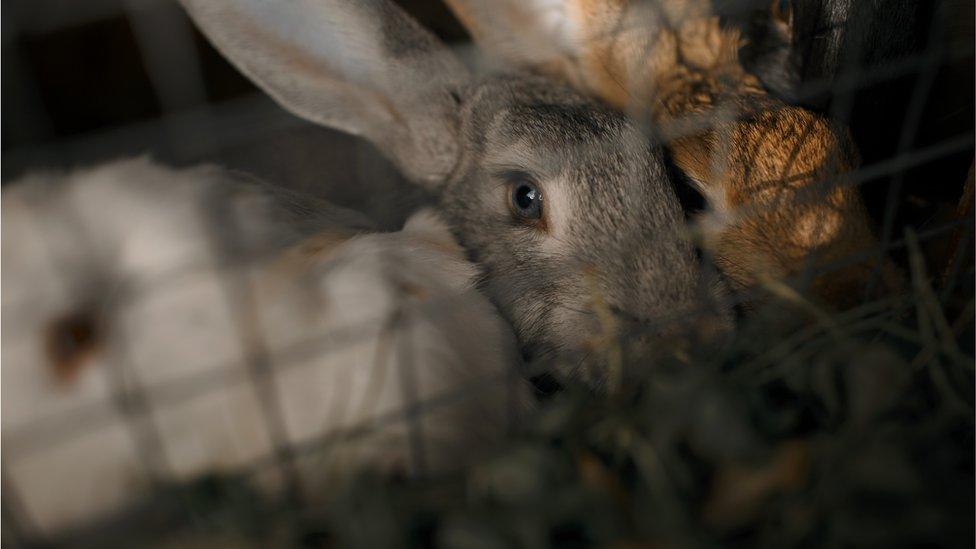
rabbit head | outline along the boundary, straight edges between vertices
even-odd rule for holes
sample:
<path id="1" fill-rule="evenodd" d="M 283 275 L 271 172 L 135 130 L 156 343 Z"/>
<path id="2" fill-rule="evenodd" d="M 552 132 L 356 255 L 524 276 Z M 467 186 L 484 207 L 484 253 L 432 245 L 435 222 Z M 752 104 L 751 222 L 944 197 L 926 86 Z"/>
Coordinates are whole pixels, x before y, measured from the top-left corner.
<path id="1" fill-rule="evenodd" d="M 591 353 L 595 334 L 608 335 L 601 311 L 609 312 L 619 326 L 634 326 L 648 336 L 696 331 L 693 319 L 707 317 L 711 331 L 728 323 L 725 310 L 708 302 L 719 293 L 714 284 L 702 276 L 692 243 L 683 234 L 683 214 L 658 148 L 627 117 L 567 87 L 524 72 L 473 78 L 448 49 L 397 8 L 384 0 L 302 0 L 293 2 L 182 0 L 189 13 L 211 41 L 228 59 L 286 108 L 308 120 L 366 137 L 391 159 L 409 179 L 437 193 L 440 213 L 483 274 L 482 287 L 516 329 L 526 357 L 555 360 L 573 372 L 578 359 Z"/>
<path id="2" fill-rule="evenodd" d="M 749 42 L 738 27 L 726 23 L 707 0 L 622 0 L 516 1 L 447 0 L 481 46 L 504 61 L 534 68 L 571 82 L 577 88 L 600 97 L 615 105 L 647 115 L 658 125 L 674 162 L 706 198 L 709 209 L 699 222 L 705 248 L 714 256 L 715 262 L 737 289 L 748 289 L 768 278 L 801 279 L 812 272 L 811 295 L 830 305 L 842 307 L 858 303 L 878 273 L 887 288 L 898 288 L 898 276 L 891 264 L 879 256 L 870 221 L 856 189 L 846 179 L 858 156 L 845 130 L 807 110 L 784 103 L 768 94 L 760 79 L 747 69 L 741 54 Z M 778 43 L 788 45 L 788 28 L 792 20 L 791 3 L 775 1 L 766 17 L 782 36 Z M 778 56 L 766 53 L 767 62 Z"/>

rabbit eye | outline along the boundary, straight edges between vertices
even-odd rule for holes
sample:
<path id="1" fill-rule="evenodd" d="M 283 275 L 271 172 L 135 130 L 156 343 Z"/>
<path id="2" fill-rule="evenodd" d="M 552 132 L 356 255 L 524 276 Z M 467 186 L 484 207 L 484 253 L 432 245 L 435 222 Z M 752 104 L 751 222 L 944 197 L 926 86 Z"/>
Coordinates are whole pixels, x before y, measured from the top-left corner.
<path id="1" fill-rule="evenodd" d="M 511 206 L 515 215 L 523 219 L 532 220 L 539 220 L 542 216 L 542 205 L 543 197 L 541 192 L 535 184 L 525 179 L 516 179 L 510 183 L 510 196 Z"/>

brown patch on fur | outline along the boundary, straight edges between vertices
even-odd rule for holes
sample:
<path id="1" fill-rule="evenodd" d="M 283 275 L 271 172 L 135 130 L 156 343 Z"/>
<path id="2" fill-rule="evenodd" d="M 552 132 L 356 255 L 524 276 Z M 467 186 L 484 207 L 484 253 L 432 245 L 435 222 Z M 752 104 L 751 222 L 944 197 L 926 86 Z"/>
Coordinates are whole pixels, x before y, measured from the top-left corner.
<path id="1" fill-rule="evenodd" d="M 285 296 L 297 296 L 304 304 L 310 306 L 305 310 L 314 311 L 314 315 L 322 314 L 328 307 L 323 294 L 305 283 L 310 280 L 307 275 L 317 266 L 333 257 L 340 246 L 358 233 L 345 230 L 329 230 L 312 235 L 286 249 L 266 264 L 261 265 L 254 280 L 254 292 L 258 303 L 270 303 L 280 300 Z M 254 310 L 261 310 L 264 305 L 258 305 Z"/>
<path id="2" fill-rule="evenodd" d="M 417 235 L 417 237 L 433 249 L 448 256 L 460 258 L 464 256 L 464 252 L 460 245 L 453 241 L 449 242 L 446 242 L 441 239 L 432 238 L 426 235 Z"/>
<path id="3" fill-rule="evenodd" d="M 45 336 L 45 350 L 54 374 L 58 381 L 67 384 L 77 379 L 81 372 L 103 345 L 102 324 L 93 313 L 81 311 L 68 314 L 57 319 L 48 326 Z"/>
<path id="4" fill-rule="evenodd" d="M 358 233 L 342 230 L 336 230 L 317 233 L 286 249 L 263 271 L 258 283 L 258 290 L 272 297 L 290 287 L 314 266 L 327 260 L 334 255 L 338 247 Z"/>
<path id="5" fill-rule="evenodd" d="M 334 231 L 324 231 L 308 237 L 282 252 L 269 270 L 273 276 L 281 276 L 285 277 L 303 272 L 312 265 L 328 260 L 339 246 L 358 233 L 342 230 Z"/>
<path id="6" fill-rule="evenodd" d="M 427 289 L 421 286 L 406 282 L 401 281 L 398 285 L 398 291 L 402 294 L 415 299 L 422 301 L 427 299 L 429 295 Z"/>

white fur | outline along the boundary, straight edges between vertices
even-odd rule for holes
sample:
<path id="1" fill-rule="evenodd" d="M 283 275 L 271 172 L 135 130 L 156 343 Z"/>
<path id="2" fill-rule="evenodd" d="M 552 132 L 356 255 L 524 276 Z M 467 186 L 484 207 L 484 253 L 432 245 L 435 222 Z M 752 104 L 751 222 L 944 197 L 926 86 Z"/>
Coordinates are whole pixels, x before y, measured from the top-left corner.
<path id="1" fill-rule="evenodd" d="M 262 459 L 273 466 L 255 471 L 258 478 L 281 479 L 284 470 L 274 467 L 273 415 L 280 412 L 284 442 L 301 446 L 324 438 L 333 442 L 322 451 L 298 454 L 297 469 L 306 496 L 321 496 L 337 481 L 364 467 L 422 472 L 409 443 L 413 422 L 401 412 L 414 401 L 403 391 L 405 380 L 419 402 L 447 396 L 439 406 L 417 415 L 427 472 L 444 472 L 476 457 L 504 433 L 510 415 L 525 403 L 526 386 L 506 374 L 517 364 L 514 338 L 492 305 L 471 286 L 476 273 L 442 223 L 429 212 L 417 213 L 400 233 L 331 236 L 332 245 L 302 250 L 303 241 L 243 267 L 229 269 L 218 261 L 210 232 L 214 218 L 201 199 L 228 177 L 211 168 L 176 171 L 135 159 L 65 176 L 39 176 L 5 187 L 3 194 L 2 397 L 5 481 L 30 523 L 44 533 L 56 533 L 113 515 L 153 490 L 149 479 L 185 480 L 207 472 L 245 472 Z M 102 345 L 68 378 L 58 378 L 43 349 L 46 330 L 54 319 L 81 309 L 103 314 Z M 251 241 L 292 232 L 272 220 L 261 199 L 246 193 L 236 197 L 232 211 Z M 137 399 L 141 390 L 149 413 L 126 417 L 112 397 L 121 392 Z M 262 394 L 272 395 L 279 403 L 270 413 Z M 265 386 L 254 373 L 269 368 Z"/>

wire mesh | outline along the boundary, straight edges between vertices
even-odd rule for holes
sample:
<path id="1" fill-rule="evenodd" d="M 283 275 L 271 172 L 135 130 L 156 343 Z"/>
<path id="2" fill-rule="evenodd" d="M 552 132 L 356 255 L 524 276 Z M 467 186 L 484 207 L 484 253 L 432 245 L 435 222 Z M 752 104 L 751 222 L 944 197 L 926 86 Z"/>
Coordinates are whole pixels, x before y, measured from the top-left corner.
<path id="1" fill-rule="evenodd" d="M 240 217 L 213 197 L 205 203 L 222 302 L 230 317 L 241 357 L 187 375 L 146 382 L 125 347 L 110 358 L 108 398 L 73 407 L 4 432 L 3 529 L 11 546 L 116 544 L 174 526 L 174 522 L 207 523 L 216 511 L 199 502 L 200 482 L 173 483 L 178 467 L 170 462 L 161 414 L 202 396 L 241 387 L 253 393 L 269 451 L 234 469 L 229 487 L 202 489 L 236 493 L 246 510 L 227 520 L 256 522 L 234 528 L 255 539 L 283 543 L 386 544 L 386 529 L 425 543 L 461 546 L 482 539 L 484 524 L 520 532 L 498 502 L 469 505 L 497 520 L 483 522 L 474 512 L 435 521 L 439 534 L 398 530 L 388 524 L 394 504 L 377 505 L 371 497 L 403 497 L 367 483 L 347 498 L 353 510 L 342 515 L 342 502 L 325 511 L 307 497 L 307 457 L 394 424 L 405 424 L 412 474 L 427 479 L 425 416 L 495 384 L 508 388 L 532 376 L 541 395 L 552 380 L 545 364 L 536 364 L 528 377 L 522 365 L 433 398 L 419 398 L 417 353 L 408 337 L 389 338 L 392 330 L 412 330 L 398 305 L 391 317 L 367 320 L 331 334 L 275 349 L 266 339 L 249 266 L 263 258 L 249 256 Z M 788 96 L 776 94 L 773 82 L 761 82 L 770 95 L 823 114 L 849 129 L 862 161 L 842 176 L 808 172 L 752 183 L 756 194 L 799 180 L 813 180 L 789 200 L 817 204 L 839 187 L 860 191 L 878 237 L 878 247 L 797 269 L 795 279 L 738 289 L 725 298 L 741 326 L 721 356 L 698 357 L 694 349 L 680 348 L 662 364 L 685 352 L 740 381 L 712 392 L 713 379 L 695 370 L 668 392 L 670 368 L 638 375 L 625 365 L 611 389 L 641 376 L 654 376 L 644 392 L 662 400 L 685 398 L 706 408 L 708 399 L 735 399 L 734 390 L 796 377 L 801 369 L 839 378 L 849 375 L 796 366 L 833 346 L 842 347 L 859 338 L 897 340 L 916 369 L 926 367 L 938 394 L 956 408 L 957 432 L 972 442 L 973 262 L 972 246 L 973 80 L 972 28 L 957 29 L 953 17 L 972 17 L 972 6 L 947 1 L 910 9 L 913 17 L 888 38 L 891 27 L 865 28 L 863 20 L 886 10 L 879 2 L 844 10 L 845 2 L 823 1 L 797 7 L 793 49 L 799 77 Z M 31 171 L 91 165 L 111 158 L 144 153 L 176 166 L 211 161 L 368 213 L 378 227 L 399 228 L 408 214 L 431 198 L 408 185 L 372 147 L 286 114 L 220 59 L 176 3 L 164 0 L 10 1 L 3 3 L 4 188 Z M 36 523 L 10 465 L 36 460 L 90 433 L 121 428 L 149 485 L 143 501 L 112 522 L 53 537 Z M 355 345 L 380 325 L 376 362 L 399 356 L 395 380 L 406 406 L 299 442 L 289 431 L 280 380 L 286 372 L 315 366 L 315 358 Z M 628 475 L 650 480 L 620 507 L 651 501 L 667 526 L 617 525 L 618 517 L 585 526 L 652 540 L 684 527 L 680 541 L 703 543 L 692 531 L 696 519 L 677 495 L 685 479 L 660 439 L 632 434 L 646 427 L 630 427 Z M 873 261 L 871 280 L 851 310 L 829 315 L 793 289 L 865 261 Z M 734 109 L 702 112 L 647 126 L 652 139 L 666 144 L 736 121 L 762 116 L 769 105 L 743 102 Z M 775 308 L 795 307 L 816 320 L 769 339 L 755 335 L 768 311 L 754 304 L 772 296 Z M 442 5 L 399 2 L 453 46 L 463 46 L 468 38 Z M 116 300 L 127 303 L 184 283 L 210 265 L 179 266 Z M 661 333 L 708 308 L 643 319 L 628 338 Z M 542 417 L 591 428 L 620 419 L 592 420 L 607 405 L 571 403 L 565 420 Z M 883 283 L 883 258 L 891 258 L 905 276 L 902 296 L 878 298 L 874 290 Z M 757 2 L 714 2 L 730 26 L 757 12 Z M 599 534 L 557 531 L 562 523 L 553 517 L 543 545 L 597 538 Z M 271 474 L 284 487 L 282 500 L 256 495 L 239 486 L 264 483 Z M 593 458 L 584 456 L 577 465 L 589 482 L 613 484 Z M 456 503 L 484 489 L 488 468 L 447 499 Z M 356 535 L 317 531 L 340 514 Z M 59 265 L 64 294 L 77 291 L 77 271 Z M 578 358 L 580 365 L 624 360 L 592 351 Z M 896 53 L 872 57 L 873 40 L 889 39 Z M 719 143 L 713 162 L 723 172 L 731 143 Z M 84 221 L 70 226 L 95 257 L 100 246 L 80 234 Z M 504 402 L 513 434 L 520 432 L 514 404 Z M 416 506 L 428 513 L 450 515 L 422 498 Z M 645 417 L 663 409 L 634 397 Z M 7 311 L 10 287 L 4 301 L 6 329 L 18 324 Z M 582 269 L 585 263 L 569 257 L 561 268 Z M 433 301 L 425 314 L 457 305 Z M 736 504 L 711 501 L 720 515 Z M 707 249 L 702 250 L 708 268 L 720 271 Z M 690 408 L 677 405 L 661 413 L 676 416 Z M 546 440 L 578 440 L 564 431 Z M 906 317 L 916 320 L 918 329 L 904 327 Z M 832 418 L 829 397 L 821 415 Z M 400 288 L 397 299 L 408 299 L 409 288 Z M 816 496 L 833 502 L 827 487 Z M 38 216 L 33 222 L 40 227 L 52 221 Z M 951 541 L 973 539 L 967 530 Z M 574 386 L 555 391 L 574 395 Z M 618 456 L 598 456 L 611 464 Z"/>

